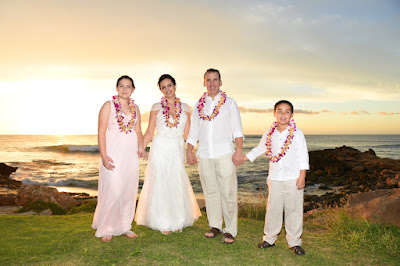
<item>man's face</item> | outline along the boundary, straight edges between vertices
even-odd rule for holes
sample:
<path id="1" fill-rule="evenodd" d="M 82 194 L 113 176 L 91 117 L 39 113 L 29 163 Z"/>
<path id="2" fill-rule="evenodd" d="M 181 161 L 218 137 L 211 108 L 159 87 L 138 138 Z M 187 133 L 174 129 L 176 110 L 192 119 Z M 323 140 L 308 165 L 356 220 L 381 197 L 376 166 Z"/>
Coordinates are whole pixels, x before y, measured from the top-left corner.
<path id="1" fill-rule="evenodd" d="M 206 74 L 204 78 L 204 85 L 207 89 L 208 96 L 213 97 L 215 97 L 220 91 L 220 86 L 222 86 L 222 82 L 219 78 L 219 77 L 218 73 L 214 72 L 209 72 L 211 73 L 206 73 Z"/>

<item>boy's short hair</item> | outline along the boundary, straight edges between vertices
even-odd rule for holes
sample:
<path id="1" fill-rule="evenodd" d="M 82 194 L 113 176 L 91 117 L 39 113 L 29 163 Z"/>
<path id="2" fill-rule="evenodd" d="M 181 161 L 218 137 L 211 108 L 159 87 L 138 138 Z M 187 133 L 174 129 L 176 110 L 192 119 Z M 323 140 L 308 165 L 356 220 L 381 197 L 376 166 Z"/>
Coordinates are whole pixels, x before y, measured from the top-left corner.
<path id="1" fill-rule="evenodd" d="M 277 106 L 281 104 L 288 104 L 291 108 L 293 114 L 294 112 L 294 108 L 291 102 L 290 102 L 286 100 L 281 100 L 277 102 L 274 106 L 274 112 L 276 112 Z"/>

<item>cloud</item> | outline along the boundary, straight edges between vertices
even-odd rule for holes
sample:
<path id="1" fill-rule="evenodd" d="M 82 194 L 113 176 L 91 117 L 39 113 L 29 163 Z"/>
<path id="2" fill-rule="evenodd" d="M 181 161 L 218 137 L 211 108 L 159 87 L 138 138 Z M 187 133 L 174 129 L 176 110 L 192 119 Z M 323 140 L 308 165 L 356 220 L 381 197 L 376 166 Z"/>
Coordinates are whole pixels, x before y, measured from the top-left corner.
<path id="1" fill-rule="evenodd" d="M 400 113 L 392 112 L 377 112 L 377 114 L 382 115 L 399 115 Z"/>
<path id="2" fill-rule="evenodd" d="M 239 111 L 243 113 L 272 113 L 273 111 L 273 109 L 271 108 L 266 109 L 262 108 L 253 108 L 239 107 Z"/>
<path id="3" fill-rule="evenodd" d="M 298 114 L 302 114 L 313 115 L 318 114 L 321 112 L 315 111 L 306 110 L 300 109 L 295 109 L 295 113 Z"/>
<path id="4" fill-rule="evenodd" d="M 322 110 L 319 112 L 324 113 L 328 113 L 335 114 L 336 112 L 328 110 Z"/>
<path id="5" fill-rule="evenodd" d="M 239 107 L 239 111 L 243 113 L 273 113 L 274 109 L 272 108 L 265 108 L 267 109 L 259 108 L 253 108 Z M 298 114 L 305 114 L 310 115 L 319 114 L 319 112 L 315 111 L 306 110 L 300 109 L 295 109 L 295 113 Z"/>

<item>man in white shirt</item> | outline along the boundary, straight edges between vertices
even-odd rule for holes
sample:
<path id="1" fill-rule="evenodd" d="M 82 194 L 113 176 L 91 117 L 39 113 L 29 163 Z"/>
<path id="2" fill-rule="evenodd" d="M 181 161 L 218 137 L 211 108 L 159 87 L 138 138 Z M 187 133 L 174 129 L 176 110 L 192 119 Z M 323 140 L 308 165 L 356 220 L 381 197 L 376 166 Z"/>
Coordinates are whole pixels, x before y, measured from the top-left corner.
<path id="1" fill-rule="evenodd" d="M 223 234 L 223 243 L 232 244 L 237 233 L 238 214 L 236 165 L 240 165 L 243 161 L 243 153 L 242 149 L 243 139 L 243 133 L 239 109 L 235 101 L 219 89 L 222 85 L 221 76 L 218 70 L 214 69 L 208 69 L 204 76 L 204 85 L 207 89 L 207 93 L 205 93 L 195 105 L 192 115 L 189 135 L 187 139 L 187 160 L 188 164 L 193 165 L 197 163 L 197 159 L 194 152 L 194 148 L 199 140 L 199 145 L 198 149 L 200 178 L 205 198 L 206 208 L 210 229 L 204 236 L 211 238 L 216 237 L 222 230 Z M 233 140 L 235 140 L 236 146 L 236 152 L 233 145 Z M 225 228 L 221 229 L 224 221 Z"/>

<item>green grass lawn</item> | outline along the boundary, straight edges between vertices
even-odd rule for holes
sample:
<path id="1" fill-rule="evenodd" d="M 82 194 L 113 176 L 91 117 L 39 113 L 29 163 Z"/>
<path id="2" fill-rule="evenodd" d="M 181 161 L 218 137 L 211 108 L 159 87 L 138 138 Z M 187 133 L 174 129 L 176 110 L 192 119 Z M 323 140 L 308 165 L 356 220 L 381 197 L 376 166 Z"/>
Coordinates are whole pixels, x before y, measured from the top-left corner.
<path id="1" fill-rule="evenodd" d="M 265 250 L 256 248 L 261 239 L 264 221 L 247 218 L 239 218 L 239 232 L 234 244 L 228 245 L 221 242 L 222 236 L 220 235 L 214 239 L 205 239 L 204 234 L 208 229 L 205 213 L 192 227 L 184 229 L 182 233 L 174 233 L 167 236 L 142 226 L 133 226 L 133 230 L 138 234 L 139 238 L 129 239 L 124 236 L 114 237 L 110 243 L 104 243 L 94 236 L 95 231 L 90 228 L 93 214 L 82 214 L 47 216 L 28 216 L 0 215 L 0 265 L 38 264 L 53 265 L 101 265 L 105 264 L 132 265 L 144 264 L 149 265 L 173 264 L 196 265 L 212 265 L 216 264 L 229 265 L 366 265 L 400 265 L 400 227 L 376 225 L 350 219 L 342 210 L 332 210 L 306 220 L 304 225 L 303 246 L 306 251 L 306 256 L 297 256 L 287 247 L 284 230 L 280 233 L 276 246 Z"/>

